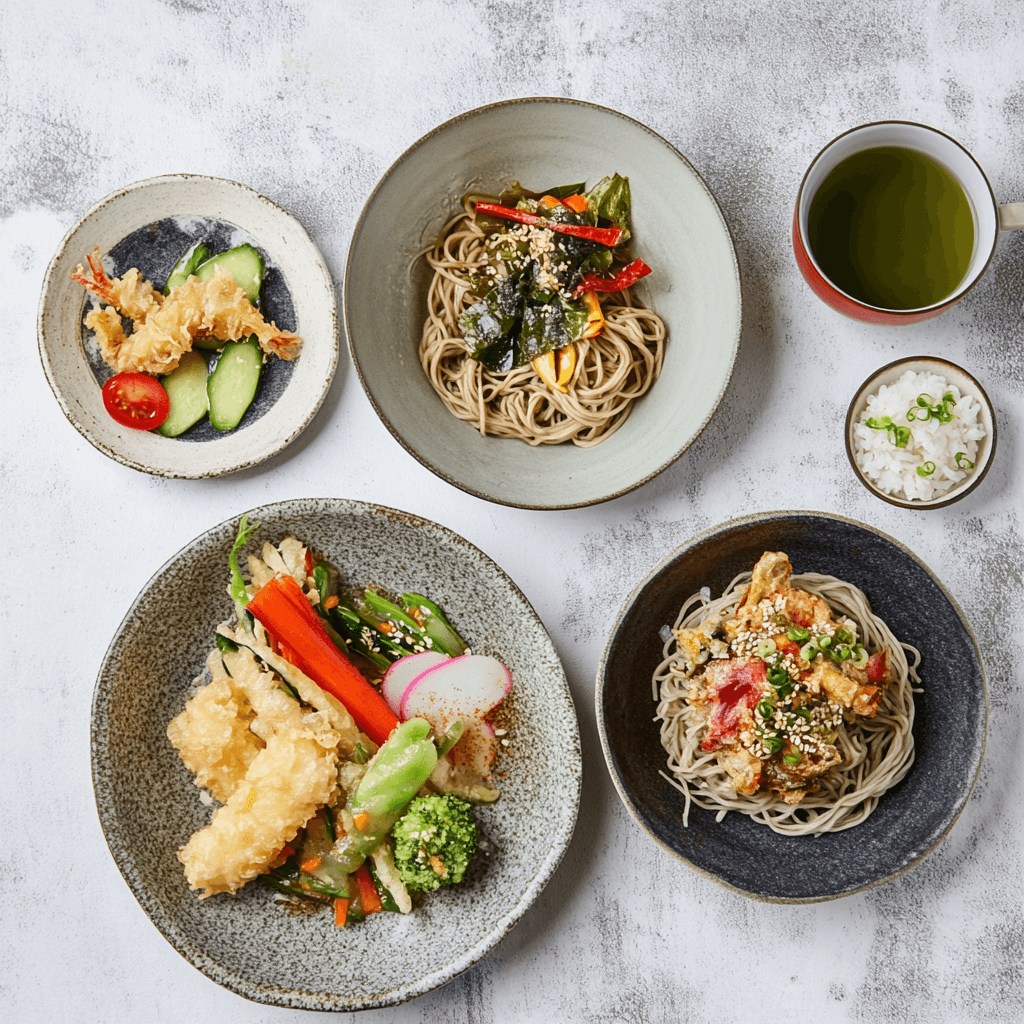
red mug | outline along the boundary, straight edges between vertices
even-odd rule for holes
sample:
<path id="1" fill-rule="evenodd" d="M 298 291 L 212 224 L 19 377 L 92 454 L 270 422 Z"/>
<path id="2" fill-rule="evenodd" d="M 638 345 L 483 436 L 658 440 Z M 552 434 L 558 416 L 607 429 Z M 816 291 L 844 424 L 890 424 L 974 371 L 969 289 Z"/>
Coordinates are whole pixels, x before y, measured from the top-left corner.
<path id="1" fill-rule="evenodd" d="M 901 121 L 886 121 L 859 126 L 837 137 L 819 153 L 805 174 L 798 193 L 793 218 L 793 244 L 798 267 L 813 291 L 828 305 L 852 319 L 873 324 L 909 324 L 934 317 L 957 302 L 979 279 L 991 261 L 1000 231 L 1024 228 L 1024 203 L 998 204 L 986 175 L 972 155 L 950 136 L 924 125 Z M 897 147 L 923 153 L 952 175 L 964 190 L 974 221 L 974 248 L 966 271 L 959 283 L 949 294 L 928 306 L 904 310 L 872 305 L 847 293 L 830 280 L 819 264 L 809 243 L 808 220 L 812 201 L 827 177 L 840 163 L 855 154 L 880 147 Z"/>

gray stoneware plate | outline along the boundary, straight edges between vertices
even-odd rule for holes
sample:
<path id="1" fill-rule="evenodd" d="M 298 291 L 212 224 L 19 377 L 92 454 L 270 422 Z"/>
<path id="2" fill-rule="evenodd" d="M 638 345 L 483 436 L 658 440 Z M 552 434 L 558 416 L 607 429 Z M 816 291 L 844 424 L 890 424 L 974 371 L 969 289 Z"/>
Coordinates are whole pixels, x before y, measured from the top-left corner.
<path id="1" fill-rule="evenodd" d="M 506 505 L 544 510 L 596 504 L 634 489 L 667 468 L 699 436 L 725 393 L 737 354 L 741 321 L 741 283 L 730 233 L 715 198 L 693 167 L 673 146 L 645 126 L 613 110 L 569 99 L 529 98 L 494 104 L 465 113 L 431 131 L 396 161 L 369 198 L 353 235 L 344 288 L 344 313 L 352 359 L 371 404 L 396 439 L 429 470 L 466 492 Z M 451 415 L 429 385 L 416 355 L 426 313 L 429 267 L 416 255 L 431 245 L 468 190 L 496 192 L 515 178 L 531 189 L 586 179 L 591 184 L 616 171 L 631 181 L 633 248 L 655 271 L 636 288 L 637 296 L 666 321 L 668 338 L 661 378 L 635 406 L 625 425 L 603 443 L 585 450 L 569 444 L 532 447 L 518 440 L 482 437 L 475 428 Z"/>
<path id="2" fill-rule="evenodd" d="M 257 464 L 283 450 L 309 424 L 327 394 L 338 359 L 336 300 L 332 279 L 317 247 L 300 223 L 276 204 L 248 187 L 231 181 L 198 175 L 178 174 L 137 181 L 102 199 L 81 218 L 62 241 L 46 272 L 38 313 L 39 352 L 47 379 L 68 420 L 97 450 L 128 467 L 163 477 L 196 479 L 221 475 Z M 122 427 L 105 412 L 100 387 L 111 375 L 83 321 L 90 299 L 84 288 L 69 276 L 98 245 L 108 274 L 117 276 L 134 266 L 160 287 L 183 252 L 196 241 L 208 241 L 213 252 L 247 242 L 261 251 L 268 269 L 260 298 L 264 315 L 282 328 L 298 332 L 304 340 L 299 358 L 291 363 L 269 357 L 264 368 L 256 397 L 237 429 L 220 434 L 205 420 L 178 438 Z"/>
<path id="3" fill-rule="evenodd" d="M 656 843 L 699 872 L 733 890 L 765 901 L 803 903 L 835 898 L 857 892 L 900 874 L 931 851 L 952 827 L 968 799 L 983 758 L 987 718 L 986 677 L 977 642 L 959 607 L 934 574 L 907 548 L 881 532 L 853 520 L 817 512 L 771 512 L 736 519 L 692 538 L 661 561 L 630 596 L 611 634 L 598 670 L 596 692 L 599 731 L 609 771 L 627 810 Z M 923 692 L 915 695 L 915 761 L 906 777 L 882 797 L 870 818 L 850 829 L 817 837 L 782 836 L 736 812 L 716 823 L 714 813 L 691 805 L 689 828 L 682 827 L 683 796 L 658 774 L 667 767 L 651 693 L 651 677 L 663 654 L 659 629 L 674 622 L 683 601 L 706 585 L 716 597 L 739 572 L 748 571 L 766 550 L 787 551 L 796 572 L 817 571 L 835 576 L 864 589 L 873 608 L 899 639 L 920 649 Z"/>
<path id="4" fill-rule="evenodd" d="M 478 856 L 464 885 L 434 895 L 411 915 L 382 914 L 357 926 L 336 929 L 330 913 L 296 917 L 277 908 L 273 891 L 252 883 L 234 897 L 221 895 L 202 901 L 189 891 L 175 853 L 211 815 L 166 737 L 166 724 L 181 711 L 213 641 L 215 626 L 232 612 L 226 592 L 228 557 L 238 522 L 234 518 L 200 535 L 158 571 L 136 600 L 109 647 L 97 680 L 92 713 L 93 781 L 100 820 L 115 861 L 140 904 L 173 947 L 212 980 L 254 1001 L 296 1008 L 346 1011 L 396 1004 L 446 983 L 481 959 L 523 915 L 551 877 L 571 838 L 577 813 L 582 767 L 577 721 L 563 668 L 543 624 L 519 589 L 494 562 L 467 541 L 440 525 L 392 509 L 341 499 L 301 499 L 260 507 L 248 514 L 261 523 L 248 551 L 292 533 L 335 564 L 349 586 L 375 583 L 393 592 L 409 589 L 428 594 L 448 611 L 457 627 L 479 652 L 498 654 L 513 672 L 508 747 L 499 758 L 497 782 L 502 794 L 496 805 L 478 810 L 477 821 L 491 851 Z"/>

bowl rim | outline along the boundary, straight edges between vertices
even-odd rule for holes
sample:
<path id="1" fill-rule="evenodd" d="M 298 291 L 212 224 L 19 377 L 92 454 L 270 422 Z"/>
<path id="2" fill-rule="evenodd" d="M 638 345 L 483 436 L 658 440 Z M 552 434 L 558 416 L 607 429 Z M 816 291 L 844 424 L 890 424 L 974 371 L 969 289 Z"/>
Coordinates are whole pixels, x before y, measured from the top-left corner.
<path id="1" fill-rule="evenodd" d="M 696 873 L 731 891 L 760 902 L 779 904 L 810 904 L 831 901 L 864 892 L 904 874 L 932 852 L 947 836 L 967 806 L 979 777 L 987 744 L 989 717 L 988 678 L 980 644 L 972 626 L 954 596 L 923 560 L 900 541 L 874 526 L 840 514 L 814 510 L 790 510 L 765 511 L 730 519 L 693 535 L 660 559 L 632 590 L 619 610 L 598 664 L 595 682 L 595 709 L 599 737 L 607 771 L 625 809 L 648 838 Z M 812 897 L 780 897 L 754 893 L 726 881 L 713 872 L 694 863 L 682 853 L 655 836 L 643 821 L 614 766 L 607 730 L 604 702 L 604 688 L 608 659 L 625 619 L 641 592 L 681 555 L 719 534 L 736 529 L 794 517 L 809 517 L 841 522 L 872 533 L 898 548 L 924 570 L 947 599 L 966 631 L 975 650 L 980 670 L 983 711 L 980 736 L 973 773 L 959 806 L 939 836 L 926 848 L 915 851 L 913 858 L 903 863 L 897 870 L 848 891 Z"/>
<path id="2" fill-rule="evenodd" d="M 562 660 L 549 631 L 528 597 L 496 560 L 449 526 L 403 510 L 357 499 L 300 497 L 266 503 L 229 517 L 201 531 L 159 566 L 140 588 L 106 648 L 96 677 L 90 707 L 90 778 L 99 825 L 115 867 L 150 922 L 177 953 L 209 979 L 236 994 L 257 1003 L 295 1009 L 346 1012 L 397 1005 L 441 987 L 473 967 L 487 955 L 528 912 L 552 878 L 574 837 L 582 789 L 583 763 L 578 714 Z M 576 796 L 563 827 L 538 860 L 537 869 L 516 902 L 460 959 L 443 965 L 422 976 L 356 1002 L 345 1002 L 338 993 L 315 992 L 301 987 L 287 988 L 256 979 L 223 965 L 188 934 L 178 928 L 138 872 L 118 828 L 107 829 L 107 820 L 116 821 L 116 790 L 110 778 L 110 755 L 107 723 L 112 709 L 106 676 L 135 625 L 135 618 L 154 585 L 173 565 L 207 541 L 211 534 L 237 523 L 243 513 L 263 524 L 268 516 L 311 514 L 315 511 L 371 517 L 422 529 L 440 536 L 475 559 L 521 600 L 533 625 L 540 630 L 560 673 L 561 687 L 574 728 L 565 745 L 562 776 Z"/>
<path id="3" fill-rule="evenodd" d="M 855 391 L 849 405 L 845 421 L 844 438 L 847 457 L 856 477 L 873 495 L 890 504 L 901 508 L 926 511 L 946 507 L 958 501 L 974 490 L 986 476 L 995 457 L 998 435 L 995 410 L 985 389 L 973 375 L 962 367 L 943 357 L 923 355 L 895 359 L 873 371 Z M 854 426 L 855 408 L 869 389 L 877 389 L 879 378 L 889 371 L 902 366 L 919 365 L 923 363 L 939 364 L 948 367 L 967 378 L 977 392 L 975 396 L 988 411 L 992 426 L 987 456 L 980 472 L 950 489 L 938 499 L 928 500 L 903 498 L 885 493 L 870 481 L 857 463 L 851 439 Z"/>
<path id="4" fill-rule="evenodd" d="M 179 172 L 148 177 L 121 186 L 95 202 L 68 228 L 50 259 L 43 277 L 36 317 L 37 348 L 47 383 L 70 425 L 97 450 L 115 462 L 137 471 L 168 479 L 209 479 L 250 468 L 271 458 L 287 448 L 310 424 L 325 400 L 336 373 L 339 357 L 337 295 L 323 255 L 309 232 L 294 214 L 250 186 L 227 178 L 188 172 Z M 330 336 L 335 343 L 329 347 L 327 370 L 321 387 L 313 400 L 305 404 L 302 417 L 288 432 L 258 454 L 195 472 L 151 465 L 121 451 L 115 446 L 96 436 L 74 414 L 74 404 L 65 394 L 50 356 L 47 340 L 47 311 L 58 265 L 73 238 L 88 221 L 106 207 L 133 193 L 155 186 L 183 186 L 190 182 L 208 183 L 212 187 L 238 191 L 244 199 L 265 204 L 289 222 L 308 246 L 313 257 L 309 271 L 320 271 L 329 301 Z M 204 447 L 218 444 L 218 439 L 204 443 Z M 243 225 L 235 225 L 248 231 Z"/>
<path id="5" fill-rule="evenodd" d="M 496 504 L 529 510 L 554 511 L 590 507 L 622 496 L 644 485 L 668 469 L 691 447 L 705 430 L 724 398 L 735 372 L 743 326 L 743 304 L 742 281 L 734 236 L 719 202 L 704 178 L 682 152 L 660 134 L 642 122 L 611 107 L 570 97 L 548 96 L 523 96 L 496 101 L 461 112 L 429 130 L 401 153 L 382 175 L 365 201 L 352 233 L 346 263 L 342 300 L 342 313 L 350 359 L 365 394 L 378 417 L 397 442 L 423 466 L 449 484 L 473 496 Z M 737 325 L 732 347 L 732 359 L 714 404 L 691 438 L 661 465 L 642 478 L 609 494 L 584 501 L 536 504 L 499 497 L 459 481 L 417 451 L 396 429 L 383 412 L 370 388 L 356 354 L 349 314 L 349 286 L 357 240 L 362 233 L 371 206 L 396 169 L 432 138 L 459 123 L 498 108 L 537 103 L 566 104 L 589 108 L 613 115 L 637 127 L 665 146 L 690 170 L 715 209 L 728 238 L 737 295 Z"/>

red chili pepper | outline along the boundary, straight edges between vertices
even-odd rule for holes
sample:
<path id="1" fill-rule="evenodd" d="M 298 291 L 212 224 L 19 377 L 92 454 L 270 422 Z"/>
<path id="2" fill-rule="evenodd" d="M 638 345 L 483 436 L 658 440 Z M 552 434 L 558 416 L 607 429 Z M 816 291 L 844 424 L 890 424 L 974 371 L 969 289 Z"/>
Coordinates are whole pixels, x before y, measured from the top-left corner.
<path id="1" fill-rule="evenodd" d="M 602 278 L 592 274 L 585 276 L 573 294 L 575 298 L 583 293 L 598 291 L 611 293 L 618 292 L 633 285 L 642 278 L 650 274 L 653 270 L 641 260 L 637 259 L 625 267 L 613 278 Z"/>
<path id="2" fill-rule="evenodd" d="M 613 248 L 618 244 L 622 233 L 619 228 L 603 228 L 554 222 L 540 216 L 521 210 L 504 207 L 496 204 L 477 202 L 475 208 L 477 212 L 532 225 L 544 227 L 556 232 L 596 242 Z"/>

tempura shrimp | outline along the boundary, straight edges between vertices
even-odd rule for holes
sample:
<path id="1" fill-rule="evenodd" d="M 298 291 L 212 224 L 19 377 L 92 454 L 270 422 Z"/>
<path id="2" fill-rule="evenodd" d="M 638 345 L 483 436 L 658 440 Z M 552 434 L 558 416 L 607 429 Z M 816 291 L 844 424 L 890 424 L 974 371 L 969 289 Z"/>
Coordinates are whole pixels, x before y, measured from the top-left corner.
<path id="1" fill-rule="evenodd" d="M 109 305 L 93 308 L 86 316 L 86 325 L 95 333 L 103 359 L 116 372 L 132 371 L 163 375 L 172 371 L 197 338 L 215 338 L 224 342 L 256 335 L 263 351 L 291 361 L 298 356 L 302 337 L 266 321 L 226 269 L 219 268 L 214 276 L 202 282 L 193 276 L 164 296 L 133 267 L 120 278 L 110 279 L 103 270 L 98 247 L 86 257 L 91 273 L 87 275 L 80 263 L 71 277 Z M 133 321 L 133 333 L 125 335 L 121 319 L 123 315 Z"/>

